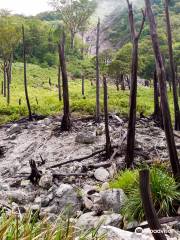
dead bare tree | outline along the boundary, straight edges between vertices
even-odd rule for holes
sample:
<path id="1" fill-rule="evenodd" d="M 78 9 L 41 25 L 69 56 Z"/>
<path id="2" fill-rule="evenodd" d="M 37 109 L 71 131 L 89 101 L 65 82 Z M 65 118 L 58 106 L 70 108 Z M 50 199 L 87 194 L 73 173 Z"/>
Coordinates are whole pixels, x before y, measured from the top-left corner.
<path id="1" fill-rule="evenodd" d="M 4 84 L 2 80 L 1 85 L 1 93 L 3 96 L 4 88 Z"/>
<path id="2" fill-rule="evenodd" d="M 134 154 L 135 134 L 136 114 L 136 106 L 137 86 L 137 81 L 138 61 L 138 43 L 144 26 L 145 18 L 145 14 L 143 10 L 142 12 L 143 18 L 139 32 L 137 34 L 135 27 L 135 23 L 133 13 L 132 4 L 129 3 L 129 0 L 127 0 L 129 15 L 129 21 L 131 33 L 132 42 L 133 46 L 132 56 L 131 75 L 131 79 L 130 98 L 130 102 L 129 121 L 128 125 L 127 142 L 127 146 L 125 162 L 126 160 L 126 165 L 129 169 L 132 165 L 134 160 Z"/>
<path id="3" fill-rule="evenodd" d="M 164 65 L 161 52 L 160 49 L 157 31 L 155 19 L 152 9 L 151 2 L 150 0 L 145 0 L 146 10 L 149 21 L 150 31 L 152 42 L 155 57 L 156 63 L 156 69 L 158 77 L 160 90 L 161 104 L 163 120 L 164 127 L 169 154 L 172 169 L 174 177 L 178 182 L 180 179 L 180 166 L 179 162 L 174 138 L 172 125 L 170 112 L 167 95 L 166 77 Z"/>
<path id="4" fill-rule="evenodd" d="M 62 38 L 59 44 L 59 56 L 61 69 L 62 77 L 63 94 L 64 114 L 62 120 L 61 126 L 61 130 L 64 131 L 69 131 L 71 127 L 70 115 L 69 104 L 69 94 L 68 83 L 68 79 L 66 67 L 65 52 L 64 47 L 65 49 L 65 34 L 63 30 L 62 37 Z"/>
<path id="5" fill-rule="evenodd" d="M 60 62 L 58 65 L 58 93 L 59 101 L 62 101 L 62 95 L 61 82 L 61 71 Z"/>
<path id="6" fill-rule="evenodd" d="M 155 123 L 156 121 L 163 130 L 163 125 L 162 114 L 160 105 L 159 100 L 159 91 L 158 82 L 157 73 L 155 69 L 154 74 L 153 80 L 154 90 L 154 110 L 153 117 L 155 121 Z"/>
<path id="7" fill-rule="evenodd" d="M 103 80 L 104 92 L 104 111 L 105 123 L 105 127 L 106 143 L 106 158 L 109 159 L 112 153 L 112 149 L 111 144 L 109 130 L 109 123 L 108 108 L 108 94 L 107 85 L 107 81 L 105 76 L 103 76 Z"/>
<path id="8" fill-rule="evenodd" d="M 6 69 L 6 61 L 4 61 L 3 71 L 4 77 L 4 97 L 6 97 L 6 92 L 7 82 Z"/>
<path id="9" fill-rule="evenodd" d="M 140 189 L 142 201 L 143 206 L 147 221 L 149 226 L 152 231 L 152 235 L 153 235 L 155 240 L 165 240 L 167 239 L 165 235 L 162 231 L 162 229 L 157 216 L 155 209 L 153 205 L 152 196 L 150 186 L 150 176 L 148 168 L 143 170 L 141 170 L 139 174 L 140 176 Z M 153 230 L 155 231 L 156 229 L 156 232 L 153 232 Z"/>
<path id="10" fill-rule="evenodd" d="M 82 79 L 82 96 L 86 95 L 85 94 L 85 78 L 84 73 L 82 68 L 81 81 Z M 82 43 L 81 54 L 82 62 L 84 59 L 84 32 L 83 30 L 81 34 L 82 38 Z"/>
<path id="11" fill-rule="evenodd" d="M 175 130 L 176 130 L 180 131 L 180 112 L 178 100 L 177 88 L 176 81 L 176 76 L 174 60 L 173 54 L 172 39 L 171 23 L 170 19 L 169 10 L 169 0 L 164 0 L 165 13 L 166 19 L 166 23 L 167 33 L 168 41 L 169 59 L 171 72 L 172 82 L 173 96 L 174 104 L 175 122 Z"/>
<path id="12" fill-rule="evenodd" d="M 24 27 L 22 24 L 22 29 L 23 45 L 23 53 L 24 69 L 24 87 L 26 100 L 29 116 L 29 120 L 31 121 L 33 120 L 32 116 L 31 107 L 28 94 L 27 81 L 26 65 L 26 53 L 25 38 L 25 32 Z"/>
<path id="13" fill-rule="evenodd" d="M 98 18 L 97 31 L 96 49 L 96 122 L 100 122 L 100 82 L 99 65 L 99 45 L 100 29 L 100 18 Z"/>

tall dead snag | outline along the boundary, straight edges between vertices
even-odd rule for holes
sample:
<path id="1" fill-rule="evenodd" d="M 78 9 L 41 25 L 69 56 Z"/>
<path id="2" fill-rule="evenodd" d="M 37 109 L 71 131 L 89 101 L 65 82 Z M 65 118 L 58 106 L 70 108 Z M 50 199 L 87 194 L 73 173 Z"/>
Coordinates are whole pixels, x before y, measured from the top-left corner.
<path id="1" fill-rule="evenodd" d="M 127 137 L 127 146 L 125 162 L 126 160 L 126 165 L 129 169 L 132 165 L 134 160 L 134 154 L 135 134 L 136 114 L 136 106 L 137 86 L 137 81 L 138 61 L 138 44 L 140 36 L 144 26 L 145 19 L 145 15 L 144 11 L 142 11 L 143 15 L 143 17 L 139 33 L 136 32 L 134 18 L 133 13 L 132 4 L 129 3 L 129 0 L 127 0 L 129 15 L 129 22 L 131 31 L 131 35 L 133 47 L 132 56 L 131 75 L 131 79 L 130 98 L 130 104 L 129 119 Z"/>
<path id="2" fill-rule="evenodd" d="M 6 61 L 4 61 L 3 71 L 4 77 L 4 97 L 6 97 L 6 92 L 7 82 L 6 69 Z"/>
<path id="3" fill-rule="evenodd" d="M 154 111 L 153 116 L 154 120 L 158 123 L 161 128 L 163 128 L 162 114 L 160 105 L 159 100 L 159 89 L 158 84 L 157 73 L 155 69 L 154 74 L 153 82 L 154 88 Z"/>
<path id="4" fill-rule="evenodd" d="M 61 84 L 61 71 L 60 62 L 58 65 L 58 93 L 59 101 L 63 100 L 62 99 L 62 95 Z"/>
<path id="5" fill-rule="evenodd" d="M 152 231 L 152 235 L 153 235 L 155 240 L 165 240 L 167 239 L 165 235 L 162 231 L 162 229 L 157 216 L 155 209 L 153 205 L 152 196 L 150 188 L 150 177 L 149 170 L 147 169 L 143 170 L 141 170 L 139 174 L 140 176 L 140 189 L 142 201 L 143 206 L 146 218 L 147 221 L 149 226 Z"/>
<path id="6" fill-rule="evenodd" d="M 147 16 L 148 16 L 150 28 L 150 33 L 151 35 L 153 48 L 156 62 L 156 67 L 159 83 L 160 90 L 161 104 L 163 120 L 164 128 L 166 136 L 167 145 L 168 147 L 171 165 L 173 173 L 174 176 L 176 180 L 180 180 L 180 166 L 179 162 L 174 138 L 172 125 L 171 118 L 168 101 L 167 94 L 166 77 L 164 65 L 159 45 L 158 36 L 156 26 L 155 18 L 152 11 L 151 2 L 150 0 L 145 0 Z"/>
<path id="7" fill-rule="evenodd" d="M 106 77 L 104 75 L 103 79 L 104 91 L 104 111 L 105 123 L 105 127 L 106 143 L 106 158 L 109 159 L 111 155 L 112 151 L 111 143 L 110 139 L 109 128 L 109 123 L 108 108 L 108 98 L 107 83 Z"/>
<path id="8" fill-rule="evenodd" d="M 172 79 L 172 83 L 173 97 L 174 103 L 175 121 L 175 130 L 176 130 L 180 131 L 180 111 L 179 107 L 178 98 L 176 82 L 176 76 L 174 60 L 173 54 L 172 39 L 171 23 L 169 13 L 169 0 L 164 0 L 165 11 L 166 21 L 167 34 L 168 40 L 169 59 L 170 63 L 171 75 Z"/>
<path id="9" fill-rule="evenodd" d="M 69 97 L 68 80 L 66 67 L 65 54 L 65 49 L 64 51 L 65 43 L 65 34 L 63 30 L 62 37 L 62 38 L 59 44 L 59 56 L 61 69 L 62 77 L 63 95 L 64 113 L 62 120 L 61 126 L 61 130 L 64 131 L 69 131 L 71 127 L 70 117 L 69 102 Z"/>
<path id="10" fill-rule="evenodd" d="M 29 116 L 29 120 L 31 121 L 33 120 L 32 115 L 30 103 L 28 94 L 27 81 L 26 65 L 26 53 L 25 38 L 25 32 L 24 27 L 22 24 L 22 29 L 23 45 L 23 53 L 24 69 L 24 86 L 26 101 L 28 109 Z"/>
<path id="11" fill-rule="evenodd" d="M 1 93 L 3 96 L 4 88 L 4 84 L 2 80 L 1 85 Z"/>
<path id="12" fill-rule="evenodd" d="M 85 78 L 84 73 L 82 68 L 81 81 L 82 79 L 82 96 L 86 95 L 85 94 Z M 83 62 L 84 59 L 84 33 L 82 30 L 82 41 L 81 56 Z"/>
<path id="13" fill-rule="evenodd" d="M 96 49 L 96 122 L 100 122 L 100 82 L 99 65 L 99 45 L 100 29 L 100 18 L 98 18 L 97 31 Z"/>

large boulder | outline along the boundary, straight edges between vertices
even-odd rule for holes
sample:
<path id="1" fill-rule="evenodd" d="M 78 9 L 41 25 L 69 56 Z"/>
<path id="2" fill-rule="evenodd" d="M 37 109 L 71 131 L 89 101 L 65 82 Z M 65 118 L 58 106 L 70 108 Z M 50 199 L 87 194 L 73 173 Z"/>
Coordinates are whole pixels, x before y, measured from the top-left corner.
<path id="1" fill-rule="evenodd" d="M 111 189 L 104 191 L 100 192 L 101 198 L 102 209 L 105 210 L 113 210 L 113 212 L 118 213 L 119 213 L 123 206 L 125 202 L 126 198 L 126 196 L 123 190 L 121 189 Z"/>
<path id="2" fill-rule="evenodd" d="M 77 135 L 75 140 L 77 143 L 88 144 L 93 144 L 95 142 L 96 138 L 95 134 L 92 132 L 88 131 L 86 132 L 82 132 Z"/>
<path id="3" fill-rule="evenodd" d="M 83 231 L 84 230 L 88 230 L 93 228 L 97 228 L 99 225 L 100 224 L 105 225 L 109 225 L 113 226 L 120 227 L 123 218 L 122 217 L 120 214 L 117 214 L 109 212 L 103 212 L 105 213 L 101 216 L 97 216 L 96 217 L 95 212 L 89 212 L 79 216 L 81 217 L 77 220 L 76 227 L 76 228 Z"/>
<path id="4" fill-rule="evenodd" d="M 71 185 L 67 184 L 61 184 L 57 190 L 56 189 L 55 196 L 55 201 L 60 211 L 67 209 L 72 213 L 72 214 L 77 212 L 81 207 L 81 202 L 80 198 L 77 193 Z"/>

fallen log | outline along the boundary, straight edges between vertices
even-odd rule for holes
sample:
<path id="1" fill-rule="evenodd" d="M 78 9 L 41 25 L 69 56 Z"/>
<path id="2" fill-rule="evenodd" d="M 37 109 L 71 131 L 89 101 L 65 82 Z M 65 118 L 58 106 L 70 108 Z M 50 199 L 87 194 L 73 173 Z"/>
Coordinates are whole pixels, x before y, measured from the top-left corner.
<path id="1" fill-rule="evenodd" d="M 112 162 L 111 161 L 108 161 L 104 162 L 96 164 L 91 164 L 86 167 L 89 171 L 89 169 L 93 170 L 91 169 L 97 169 L 101 167 L 102 167 L 106 168 L 111 166 Z"/>
<path id="2" fill-rule="evenodd" d="M 69 160 L 65 162 L 60 163 L 55 165 L 53 165 L 47 168 L 48 169 L 46 170 L 51 169 L 63 166 L 64 165 L 74 162 L 80 162 L 84 160 L 88 159 L 92 157 L 102 153 L 105 152 L 105 149 L 104 149 L 97 151 L 93 153 L 92 154 L 81 158 Z"/>
<path id="3" fill-rule="evenodd" d="M 88 159 L 97 155 L 100 154 L 104 153 L 106 151 L 105 148 L 104 149 L 97 151 L 87 156 L 80 158 L 69 160 L 65 162 L 60 163 L 55 165 L 53 165 L 45 169 L 47 170 L 63 166 L 64 165 L 74 162 L 80 162 L 84 160 Z M 112 146 L 112 149 L 114 149 L 120 146 L 115 145 L 117 146 Z"/>
<path id="4" fill-rule="evenodd" d="M 85 173 L 71 173 L 69 174 L 53 174 L 53 178 L 55 178 L 59 179 L 73 176 L 79 176 L 77 177 L 81 176 L 85 176 L 84 177 L 88 175 Z"/>
<path id="5" fill-rule="evenodd" d="M 178 223 L 180 220 L 180 216 L 176 216 L 174 217 L 164 217 L 160 219 L 158 219 L 160 223 L 161 224 L 165 224 L 177 221 Z M 134 232 L 136 228 L 140 227 L 144 229 L 147 228 L 149 228 L 149 224 L 147 223 L 146 223 L 142 225 L 138 225 L 137 227 L 134 227 L 126 229 L 127 231 Z"/>

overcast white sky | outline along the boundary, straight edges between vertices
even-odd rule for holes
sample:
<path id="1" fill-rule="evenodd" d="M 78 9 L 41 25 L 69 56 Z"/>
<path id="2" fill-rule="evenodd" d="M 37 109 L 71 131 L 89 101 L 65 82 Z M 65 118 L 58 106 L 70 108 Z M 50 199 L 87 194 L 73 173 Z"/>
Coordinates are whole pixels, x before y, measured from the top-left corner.
<path id="1" fill-rule="evenodd" d="M 47 2 L 49 1 L 47 0 L 0 0 L 0 9 L 6 9 L 10 10 L 14 13 L 29 15 L 34 15 L 40 12 L 46 11 L 51 9 Z"/>

